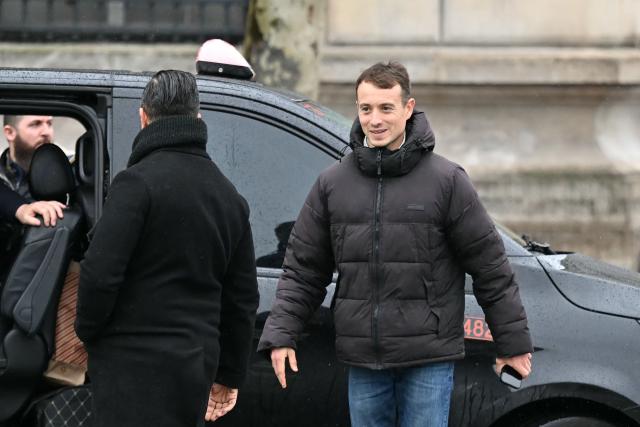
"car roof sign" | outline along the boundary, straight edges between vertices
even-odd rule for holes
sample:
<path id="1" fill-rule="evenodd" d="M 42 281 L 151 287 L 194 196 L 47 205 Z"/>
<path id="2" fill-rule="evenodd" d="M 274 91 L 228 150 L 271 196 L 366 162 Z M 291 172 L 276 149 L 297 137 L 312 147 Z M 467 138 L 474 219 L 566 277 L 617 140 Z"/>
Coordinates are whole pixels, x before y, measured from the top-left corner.
<path id="1" fill-rule="evenodd" d="M 223 76 L 247 80 L 251 80 L 255 77 L 255 73 L 247 61 L 234 46 L 220 39 L 210 39 L 202 44 L 198 51 L 196 59 L 196 70 L 198 74 Z"/>

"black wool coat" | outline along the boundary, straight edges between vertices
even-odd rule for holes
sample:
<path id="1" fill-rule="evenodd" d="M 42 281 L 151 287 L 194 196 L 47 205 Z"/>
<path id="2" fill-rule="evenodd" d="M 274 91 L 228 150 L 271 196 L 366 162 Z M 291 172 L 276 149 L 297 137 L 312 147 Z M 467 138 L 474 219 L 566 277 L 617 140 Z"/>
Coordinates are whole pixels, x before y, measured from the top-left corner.
<path id="1" fill-rule="evenodd" d="M 170 117 L 154 121 L 136 136 L 128 168 L 113 179 L 102 214 L 81 267 L 76 332 L 86 345 L 89 356 L 89 372 L 94 399 L 93 426 L 172 426 L 203 426 L 209 389 L 214 381 L 235 388 L 239 387 L 246 374 L 258 301 L 256 271 L 248 205 L 206 154 L 207 131 L 203 120 L 184 117 Z"/>
<path id="2" fill-rule="evenodd" d="M 353 152 L 323 172 L 312 188 L 292 230 L 274 303 L 258 346 L 258 351 L 277 347 L 294 347 L 306 322 L 323 300 L 334 269 L 338 270 L 338 280 L 333 305 L 337 356 L 343 363 L 373 369 L 413 366 L 438 361 L 459 359 L 464 356 L 463 326 L 465 271 L 473 277 L 475 294 L 486 315 L 500 357 L 513 356 L 533 351 L 526 316 L 502 241 L 463 169 L 433 152 L 435 138 L 423 113 L 415 112 L 407 123 L 405 143 L 397 152 L 363 146 L 364 135 L 358 121 L 353 125 L 351 140 Z"/>

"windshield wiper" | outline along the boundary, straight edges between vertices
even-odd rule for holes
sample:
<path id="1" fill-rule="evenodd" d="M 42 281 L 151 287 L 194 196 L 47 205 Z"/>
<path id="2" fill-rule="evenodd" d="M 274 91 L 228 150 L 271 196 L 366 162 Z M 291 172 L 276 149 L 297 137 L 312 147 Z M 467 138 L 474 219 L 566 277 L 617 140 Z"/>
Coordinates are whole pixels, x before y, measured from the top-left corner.
<path id="1" fill-rule="evenodd" d="M 534 241 L 527 235 L 522 235 L 522 239 L 526 242 L 525 249 L 534 252 L 541 253 L 545 255 L 554 255 L 557 253 L 551 249 L 549 243 L 541 243 Z"/>

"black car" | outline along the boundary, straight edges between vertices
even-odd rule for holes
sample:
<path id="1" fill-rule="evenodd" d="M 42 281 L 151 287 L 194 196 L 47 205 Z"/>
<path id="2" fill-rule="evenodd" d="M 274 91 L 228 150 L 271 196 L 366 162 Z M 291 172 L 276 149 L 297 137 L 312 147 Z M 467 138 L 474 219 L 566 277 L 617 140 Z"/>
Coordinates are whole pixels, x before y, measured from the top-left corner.
<path id="1" fill-rule="evenodd" d="M 495 351 L 490 332 L 467 279 L 465 324 L 466 358 L 456 364 L 450 426 L 640 426 L 640 275 L 576 254 L 554 254 L 550 248 L 523 240 L 499 226 L 511 264 L 515 270 L 535 346 L 532 375 L 517 390 L 501 382 L 494 372 Z M 261 299 L 254 337 L 256 345 L 274 296 L 286 238 L 307 193 L 320 171 L 340 159 L 347 148 L 350 121 L 300 95 L 273 90 L 257 83 L 220 77 L 198 76 L 202 114 L 209 128 L 208 152 L 251 205 Z M 87 232 L 99 217 L 112 178 L 125 167 L 133 140 L 139 129 L 138 110 L 143 89 L 152 74 L 124 72 L 0 69 L 0 114 L 44 114 L 72 118 L 85 132 L 74 145 L 79 219 L 68 239 L 79 241 L 68 257 L 81 257 Z M 335 360 L 332 321 L 329 307 L 333 289 L 332 283 L 324 303 L 310 323 L 298 347 L 299 374 L 289 374 L 289 386 L 285 391 L 279 387 L 268 359 L 256 353 L 253 357 L 249 377 L 235 409 L 216 423 L 225 426 L 349 426 L 346 389 L 346 367 Z M 0 422 L 9 425 L 41 425 L 43 412 L 55 396 L 80 390 L 88 396 L 88 388 L 52 390 L 41 382 L 41 371 L 22 383 L 19 375 L 33 373 L 6 374 L 9 365 L 32 358 L 10 339 L 36 346 L 44 354 L 32 365 L 40 367 L 51 354 L 51 321 L 27 325 L 10 317 L 15 311 L 1 310 L 5 327 L 0 329 Z M 56 301 L 42 309 L 41 317 L 50 320 Z M 0 309 L 5 303 L 5 293 L 0 294 Z"/>

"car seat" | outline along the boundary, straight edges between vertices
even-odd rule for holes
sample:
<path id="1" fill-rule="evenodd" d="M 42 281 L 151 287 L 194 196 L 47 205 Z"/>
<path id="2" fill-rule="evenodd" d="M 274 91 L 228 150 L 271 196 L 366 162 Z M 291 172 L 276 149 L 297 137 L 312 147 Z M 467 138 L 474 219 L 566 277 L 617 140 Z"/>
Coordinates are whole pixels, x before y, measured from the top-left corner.
<path id="1" fill-rule="evenodd" d="M 39 147 L 34 153 L 29 174 L 30 191 L 35 200 L 57 200 L 71 206 L 64 211 L 64 218 L 58 220 L 55 227 L 27 227 L 18 254 L 0 291 L 0 422 L 10 419 L 26 404 L 40 382 L 54 348 L 55 319 L 59 295 L 70 260 L 72 247 L 82 223 L 83 215 L 80 209 L 73 207 L 76 185 L 70 163 L 62 150 L 54 144 L 46 144 Z"/>

